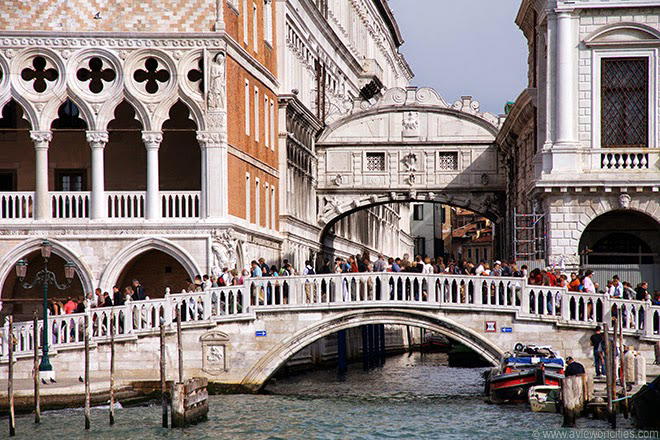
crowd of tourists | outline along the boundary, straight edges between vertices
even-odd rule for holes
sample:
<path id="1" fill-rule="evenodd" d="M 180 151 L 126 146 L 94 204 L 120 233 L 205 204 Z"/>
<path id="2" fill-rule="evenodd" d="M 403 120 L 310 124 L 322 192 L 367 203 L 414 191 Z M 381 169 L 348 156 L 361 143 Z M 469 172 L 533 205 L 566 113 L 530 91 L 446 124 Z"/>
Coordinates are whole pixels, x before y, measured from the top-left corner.
<path id="1" fill-rule="evenodd" d="M 150 298 L 146 294 L 144 288 L 137 279 L 134 279 L 130 286 L 126 286 L 122 291 L 118 286 L 114 286 L 111 293 L 102 291 L 102 289 L 98 288 L 83 297 L 74 298 L 69 296 L 65 302 L 57 301 L 49 301 L 48 307 L 50 314 L 55 315 L 78 313 L 84 312 L 86 307 L 95 308 L 104 307 L 121 306 L 126 304 L 127 302 L 145 300 Z"/>

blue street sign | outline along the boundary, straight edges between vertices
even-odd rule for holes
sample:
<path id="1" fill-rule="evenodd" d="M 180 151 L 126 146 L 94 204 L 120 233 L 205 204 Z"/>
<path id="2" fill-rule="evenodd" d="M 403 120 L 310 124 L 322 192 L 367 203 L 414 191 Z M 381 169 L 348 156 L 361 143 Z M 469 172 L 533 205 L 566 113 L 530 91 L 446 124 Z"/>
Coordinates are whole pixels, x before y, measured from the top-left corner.
<path id="1" fill-rule="evenodd" d="M 502 327 L 501 330 L 501 332 L 506 333 L 512 333 L 512 328 L 510 327 Z"/>
<path id="2" fill-rule="evenodd" d="M 256 331 L 255 334 L 256 337 L 263 337 L 267 336 L 267 331 L 263 330 L 258 330 L 260 331 Z"/>

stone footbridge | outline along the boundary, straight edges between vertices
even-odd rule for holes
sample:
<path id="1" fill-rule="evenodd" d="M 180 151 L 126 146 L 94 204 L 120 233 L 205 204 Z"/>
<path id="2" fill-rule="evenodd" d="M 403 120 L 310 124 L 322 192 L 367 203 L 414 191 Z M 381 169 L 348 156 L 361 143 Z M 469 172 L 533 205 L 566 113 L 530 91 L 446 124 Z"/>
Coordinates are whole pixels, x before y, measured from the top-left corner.
<path id="1" fill-rule="evenodd" d="M 660 340 L 660 307 L 643 302 L 570 292 L 562 288 L 533 286 L 518 278 L 390 273 L 361 273 L 250 279 L 245 285 L 212 289 L 206 292 L 166 294 L 164 298 L 132 302 L 119 307 L 89 309 L 84 313 L 50 317 L 47 330 L 51 359 L 56 376 L 77 378 L 83 374 L 83 345 L 85 330 L 91 335 L 91 370 L 109 371 L 109 321 L 115 319 L 116 369 L 119 381 L 157 380 L 159 368 L 159 324 L 162 318 L 167 332 L 167 359 L 168 377 L 174 378 L 177 364 L 175 310 L 180 309 L 182 317 L 185 375 L 207 376 L 210 381 L 252 391 L 258 390 L 292 355 L 318 339 L 344 329 L 370 324 L 389 324 L 413 326 L 443 334 L 466 345 L 493 363 L 517 342 L 551 344 L 564 355 L 571 355 L 586 362 L 590 357 L 589 337 L 597 322 L 608 322 L 619 307 L 624 315 L 624 338 L 652 360 L 653 344 Z M 16 378 L 31 378 L 34 346 L 32 322 L 14 323 L 12 331 L 16 346 L 17 364 L 14 369 Z M 6 323 L 0 334 L 0 377 L 7 378 L 9 329 Z M 90 316 L 88 329 L 84 325 L 85 313 Z"/>

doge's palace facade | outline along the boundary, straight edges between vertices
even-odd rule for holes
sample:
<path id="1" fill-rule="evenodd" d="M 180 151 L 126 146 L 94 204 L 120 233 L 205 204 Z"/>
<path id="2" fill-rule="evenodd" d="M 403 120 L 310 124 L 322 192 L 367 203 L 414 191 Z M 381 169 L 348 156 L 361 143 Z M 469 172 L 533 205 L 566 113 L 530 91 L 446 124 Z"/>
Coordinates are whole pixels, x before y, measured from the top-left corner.
<path id="1" fill-rule="evenodd" d="M 278 230 L 277 102 L 275 3 L 269 0 L 252 2 L 223 0 L 126 2 L 48 1 L 9 1 L 0 4 L 0 105 L 3 109 L 0 136 L 0 277 L 3 282 L 2 298 L 25 296 L 13 278 L 13 266 L 19 258 L 31 259 L 44 236 L 53 241 L 56 265 L 67 259 L 77 264 L 80 283 L 65 294 L 78 295 L 98 287 L 109 291 L 113 285 L 127 282 L 129 272 L 141 277 L 150 294 L 159 297 L 164 283 L 176 289 L 185 287 L 187 277 L 244 264 L 246 259 L 262 256 L 274 262 L 279 259 L 282 240 Z"/>

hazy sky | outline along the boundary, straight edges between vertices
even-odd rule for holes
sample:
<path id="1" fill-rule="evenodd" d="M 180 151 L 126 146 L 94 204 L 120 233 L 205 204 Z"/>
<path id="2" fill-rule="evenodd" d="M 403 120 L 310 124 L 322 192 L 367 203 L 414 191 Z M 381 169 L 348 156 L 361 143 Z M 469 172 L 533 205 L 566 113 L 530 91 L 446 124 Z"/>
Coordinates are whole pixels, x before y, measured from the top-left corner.
<path id="1" fill-rule="evenodd" d="M 481 103 L 481 110 L 501 114 L 506 102 L 515 100 L 526 85 L 527 65 L 526 41 L 514 21 L 521 0 L 390 0 L 389 3 L 395 14 L 405 42 L 401 49 L 414 72 L 413 85 L 434 87 L 450 104 L 463 95 L 471 95 Z"/>

